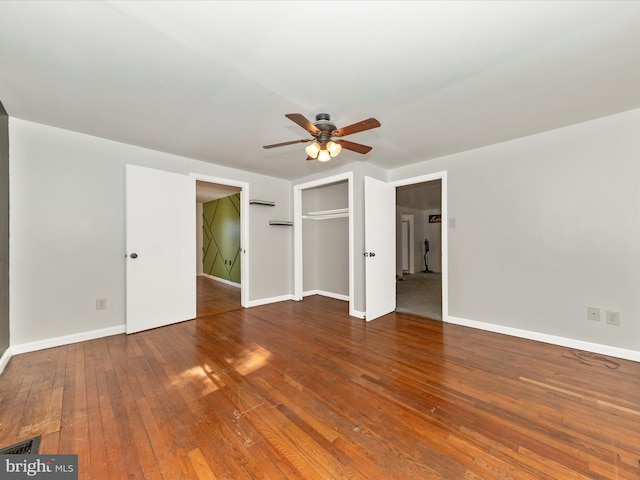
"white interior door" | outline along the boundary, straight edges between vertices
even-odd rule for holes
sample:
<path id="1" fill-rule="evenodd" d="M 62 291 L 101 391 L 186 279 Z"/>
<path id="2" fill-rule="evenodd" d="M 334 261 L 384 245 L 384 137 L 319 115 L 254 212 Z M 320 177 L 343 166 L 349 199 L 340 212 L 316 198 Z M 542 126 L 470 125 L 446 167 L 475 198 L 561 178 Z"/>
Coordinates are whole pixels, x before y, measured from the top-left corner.
<path id="1" fill-rule="evenodd" d="M 193 177 L 126 164 L 126 332 L 133 333 L 190 319 L 196 317 L 196 220 L 195 181 Z"/>
<path id="2" fill-rule="evenodd" d="M 366 320 L 369 321 L 394 311 L 396 306 L 395 289 L 396 234 L 395 229 L 395 187 L 370 177 L 365 177 L 365 282 Z"/>

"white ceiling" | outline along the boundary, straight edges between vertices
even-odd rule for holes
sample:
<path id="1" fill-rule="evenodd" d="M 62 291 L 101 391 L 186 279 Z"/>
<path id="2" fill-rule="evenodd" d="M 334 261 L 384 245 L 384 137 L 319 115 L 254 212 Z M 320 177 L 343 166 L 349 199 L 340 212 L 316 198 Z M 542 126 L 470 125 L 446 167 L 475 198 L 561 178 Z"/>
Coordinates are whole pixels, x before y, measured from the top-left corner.
<path id="1" fill-rule="evenodd" d="M 640 1 L 441 2 L 437 1 L 284 1 L 118 2 L 4 1 L 0 1 L 0 99 L 10 116 L 233 167 L 291 179 L 326 170 L 341 164 L 365 160 L 385 168 L 393 168 L 640 107 Z M 284 117 L 285 113 L 301 113 L 311 120 L 319 112 L 329 113 L 339 128 L 373 116 L 383 124 L 380 128 L 346 137 L 374 148 L 367 156 L 345 151 L 326 165 L 307 160 L 301 144 L 264 151 L 261 145 L 308 138 L 304 130 Z"/>
<path id="2" fill-rule="evenodd" d="M 222 198 L 241 192 L 241 188 L 230 186 L 200 181 L 196 181 L 196 203 L 205 203 Z"/>

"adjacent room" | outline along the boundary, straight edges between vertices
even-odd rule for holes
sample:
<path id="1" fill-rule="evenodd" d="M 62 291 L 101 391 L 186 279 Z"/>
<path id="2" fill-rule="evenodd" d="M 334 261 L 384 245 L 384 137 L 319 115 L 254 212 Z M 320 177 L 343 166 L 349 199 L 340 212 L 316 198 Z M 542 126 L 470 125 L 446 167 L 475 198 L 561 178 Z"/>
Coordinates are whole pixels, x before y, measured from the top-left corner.
<path id="1" fill-rule="evenodd" d="M 96 480 L 147 479 L 640 479 L 640 162 L 640 1 L 518 2 L 468 1 L 120 1 L 4 0 L 0 10 L 0 479 L 36 461 L 57 466 L 71 478 Z"/>
<path id="2" fill-rule="evenodd" d="M 415 315 L 436 320 L 442 320 L 442 234 L 441 230 L 442 194 L 442 180 L 436 180 L 396 188 L 396 206 L 397 210 L 396 229 L 396 311 Z"/>

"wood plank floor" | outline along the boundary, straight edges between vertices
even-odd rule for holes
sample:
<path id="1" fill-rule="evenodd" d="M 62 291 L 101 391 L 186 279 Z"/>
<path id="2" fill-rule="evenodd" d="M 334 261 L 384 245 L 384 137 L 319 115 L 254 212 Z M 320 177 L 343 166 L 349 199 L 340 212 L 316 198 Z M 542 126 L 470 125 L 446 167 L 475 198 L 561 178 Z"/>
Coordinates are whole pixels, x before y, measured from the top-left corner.
<path id="1" fill-rule="evenodd" d="M 369 323 L 348 316 L 347 303 L 314 295 L 301 302 L 287 302 L 221 313 L 142 333 L 116 336 L 14 356 L 0 379 L 0 438 L 3 446 L 42 434 L 41 453 L 78 453 L 81 479 L 525 479 L 640 479 L 640 364 L 395 313 Z"/>
<path id="2" fill-rule="evenodd" d="M 198 294 L 197 305 L 197 316 L 199 317 L 218 314 L 241 309 L 241 293 L 240 288 L 223 283 L 204 276 L 197 276 L 197 290 Z"/>

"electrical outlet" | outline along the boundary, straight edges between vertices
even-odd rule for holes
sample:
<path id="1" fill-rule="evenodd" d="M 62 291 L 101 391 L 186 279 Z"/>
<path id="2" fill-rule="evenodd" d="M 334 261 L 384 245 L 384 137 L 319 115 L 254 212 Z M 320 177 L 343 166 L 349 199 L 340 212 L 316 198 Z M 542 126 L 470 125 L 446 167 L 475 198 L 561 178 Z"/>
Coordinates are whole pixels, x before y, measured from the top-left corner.
<path id="1" fill-rule="evenodd" d="M 96 310 L 105 310 L 107 307 L 107 300 L 104 298 L 100 299 L 96 299 Z"/>
<path id="2" fill-rule="evenodd" d="M 600 308 L 596 307 L 587 307 L 587 319 L 589 320 L 596 321 L 600 321 L 601 311 L 600 313 Z"/>
<path id="3" fill-rule="evenodd" d="M 620 313 L 615 311 L 606 311 L 606 322 L 607 324 L 619 326 L 620 324 Z"/>

